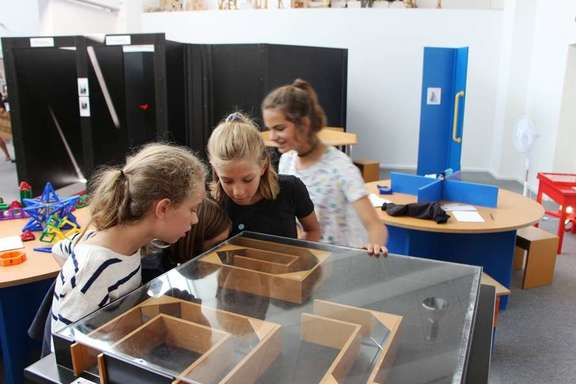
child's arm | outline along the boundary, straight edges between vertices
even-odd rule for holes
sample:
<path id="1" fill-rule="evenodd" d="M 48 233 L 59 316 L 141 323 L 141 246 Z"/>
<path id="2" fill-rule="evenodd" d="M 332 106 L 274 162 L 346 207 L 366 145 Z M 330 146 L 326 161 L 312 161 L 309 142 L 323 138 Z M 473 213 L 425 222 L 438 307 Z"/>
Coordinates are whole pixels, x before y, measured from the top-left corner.
<path id="1" fill-rule="evenodd" d="M 314 210 L 310 214 L 302 218 L 297 218 L 302 226 L 303 234 L 303 239 L 310 241 L 319 241 L 321 236 L 321 231 L 319 223 L 317 219 Z"/>
<path id="2" fill-rule="evenodd" d="M 368 239 L 369 243 L 364 246 L 368 251 L 369 254 L 378 256 L 381 252 L 385 257 L 388 253 L 386 246 L 388 236 L 388 232 L 385 225 L 382 224 L 374 208 L 370 202 L 367 196 L 365 196 L 352 203 L 362 222 L 368 233 Z"/>

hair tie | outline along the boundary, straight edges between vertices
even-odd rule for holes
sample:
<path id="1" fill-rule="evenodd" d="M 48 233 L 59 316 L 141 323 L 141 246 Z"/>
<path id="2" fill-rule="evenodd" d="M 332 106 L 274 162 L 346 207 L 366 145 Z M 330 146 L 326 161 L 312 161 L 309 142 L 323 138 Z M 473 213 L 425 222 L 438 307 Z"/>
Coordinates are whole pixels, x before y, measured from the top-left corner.
<path id="1" fill-rule="evenodd" d="M 237 112 L 233 112 L 226 117 L 225 121 L 226 123 L 233 122 L 239 122 L 243 121 L 243 117 L 241 113 Z"/>
<path id="2" fill-rule="evenodd" d="M 120 171 L 120 176 L 124 178 L 126 177 L 126 176 L 123 170 L 121 168 Z"/>

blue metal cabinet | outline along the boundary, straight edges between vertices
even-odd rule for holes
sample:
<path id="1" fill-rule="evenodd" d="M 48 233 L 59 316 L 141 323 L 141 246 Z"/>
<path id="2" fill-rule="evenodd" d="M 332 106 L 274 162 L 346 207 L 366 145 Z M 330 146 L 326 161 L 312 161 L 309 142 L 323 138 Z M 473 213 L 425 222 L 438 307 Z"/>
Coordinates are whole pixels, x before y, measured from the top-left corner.
<path id="1" fill-rule="evenodd" d="M 460 170 L 462 138 L 466 90 L 466 84 L 468 53 L 468 48 L 437 48 L 425 47 L 424 52 L 424 60 L 421 105 L 421 112 L 417 174 L 422 175 L 443 172 L 450 167 L 455 172 Z"/>

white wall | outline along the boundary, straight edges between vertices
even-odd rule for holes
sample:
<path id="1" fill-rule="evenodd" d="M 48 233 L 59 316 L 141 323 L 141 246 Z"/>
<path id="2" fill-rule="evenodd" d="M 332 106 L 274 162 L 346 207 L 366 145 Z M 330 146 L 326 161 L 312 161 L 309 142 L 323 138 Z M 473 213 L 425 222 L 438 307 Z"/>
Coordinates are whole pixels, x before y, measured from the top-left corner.
<path id="1" fill-rule="evenodd" d="M 576 142 L 576 110 L 575 106 L 576 96 L 576 45 L 574 44 L 569 46 L 568 57 L 566 63 L 565 79 L 561 105 L 560 118 L 556 146 L 554 165 L 554 170 L 561 172 L 576 172 L 576 154 L 574 153 Z"/>
<path id="2" fill-rule="evenodd" d="M 415 167 L 417 159 L 423 46 L 470 47 L 466 110 L 464 129 L 463 169 L 490 170 L 488 150 L 492 145 L 495 107 L 500 60 L 500 37 L 503 12 L 495 10 L 373 9 L 299 9 L 295 10 L 264 11 L 149 13 L 142 15 L 142 32 L 166 32 L 168 38 L 181 41 L 203 43 L 277 43 L 345 48 L 349 48 L 348 93 L 348 129 L 359 134 L 359 144 L 353 149 L 353 156 L 379 160 L 383 166 L 400 167 Z"/>
<path id="3" fill-rule="evenodd" d="M 534 35 L 534 43 L 531 60 L 532 64 L 530 76 L 528 80 L 527 112 L 542 135 L 536 144 L 531 157 L 534 171 L 531 180 L 532 189 L 536 185 L 535 178 L 535 172 L 542 171 L 554 171 L 562 106 L 563 102 L 569 102 L 574 109 L 575 99 L 563 101 L 565 79 L 568 60 L 569 45 L 576 41 L 576 1 L 560 0 L 539 0 L 536 12 Z M 572 160 L 575 155 L 572 150 Z M 576 168 L 571 170 L 576 173 Z"/>
<path id="4" fill-rule="evenodd" d="M 532 56 L 535 16 L 538 0 L 509 0 L 504 12 L 501 42 L 502 61 L 500 67 L 498 90 L 498 96 L 496 103 L 495 133 L 492 148 L 490 169 L 497 178 L 516 179 L 523 179 L 524 157 L 515 150 L 513 144 L 514 127 L 517 121 L 526 114 L 528 85 L 532 66 Z"/>
<path id="5" fill-rule="evenodd" d="M 503 19 L 502 65 L 496 109 L 495 139 L 492 155 L 491 168 L 496 177 L 503 178 L 519 179 L 523 177 L 523 156 L 516 152 L 513 145 L 513 135 L 516 122 L 523 116 L 528 116 L 534 123 L 540 134 L 529 157 L 531 162 L 530 190 L 537 191 L 536 172 L 555 171 L 576 172 L 576 157 L 573 151 L 573 144 L 576 140 L 576 111 L 574 107 L 576 100 L 576 52 L 569 53 L 569 45 L 576 40 L 576 25 L 574 21 L 576 14 L 576 2 L 564 0 L 508 0 Z"/>
<path id="6" fill-rule="evenodd" d="M 37 0 L 22 0 L 9 5 L 8 7 L 5 3 L 0 14 L 0 37 L 14 37 L 24 35 L 35 35 L 39 34 L 40 28 L 39 5 Z M 2 47 L 0 43 L 0 92 L 4 93 L 5 81 L 5 75 L 3 59 Z"/>
<path id="7" fill-rule="evenodd" d="M 41 32 L 46 35 L 70 35 L 104 33 L 114 33 L 125 32 L 125 26 L 124 19 L 120 19 L 121 11 L 110 11 L 64 0 L 40 0 L 41 8 Z M 121 5 L 119 2 L 115 5 Z"/>
<path id="8" fill-rule="evenodd" d="M 0 12 L 0 37 L 5 37 L 38 34 L 40 29 L 39 12 L 39 7 L 38 0 L 20 0 L 18 1 L 10 2 L 10 4 L 4 3 Z"/>

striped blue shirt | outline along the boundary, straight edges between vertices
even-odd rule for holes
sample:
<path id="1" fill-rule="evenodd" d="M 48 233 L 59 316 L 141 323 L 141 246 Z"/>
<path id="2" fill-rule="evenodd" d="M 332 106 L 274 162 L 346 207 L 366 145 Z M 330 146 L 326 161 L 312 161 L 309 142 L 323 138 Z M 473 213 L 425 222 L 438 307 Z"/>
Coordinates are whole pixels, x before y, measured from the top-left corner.
<path id="1" fill-rule="evenodd" d="M 56 282 L 51 311 L 52 320 L 51 327 L 52 332 L 56 331 L 69 324 L 76 321 L 135 289 L 141 285 L 141 258 L 140 251 L 130 256 L 122 255 L 104 247 L 80 242 L 73 247 L 73 238 L 57 242 L 52 248 L 54 256 L 66 259 L 61 271 L 57 278 Z"/>

